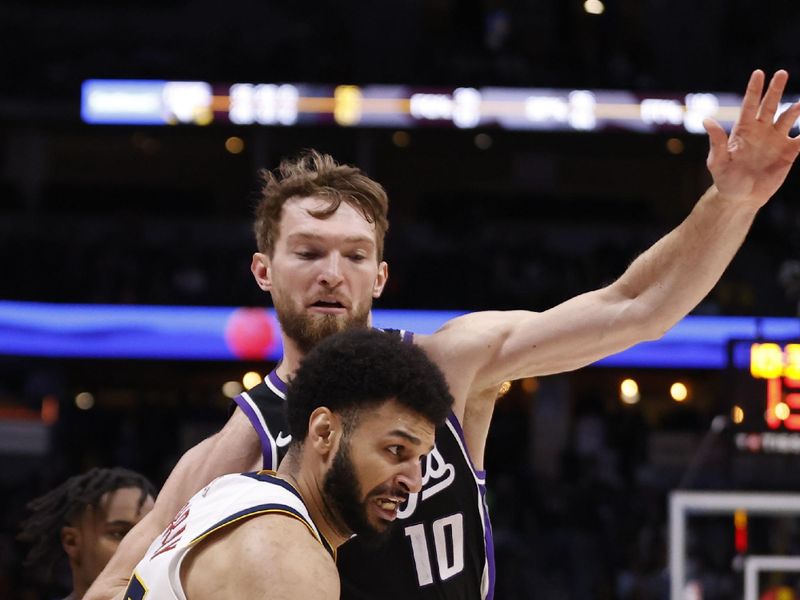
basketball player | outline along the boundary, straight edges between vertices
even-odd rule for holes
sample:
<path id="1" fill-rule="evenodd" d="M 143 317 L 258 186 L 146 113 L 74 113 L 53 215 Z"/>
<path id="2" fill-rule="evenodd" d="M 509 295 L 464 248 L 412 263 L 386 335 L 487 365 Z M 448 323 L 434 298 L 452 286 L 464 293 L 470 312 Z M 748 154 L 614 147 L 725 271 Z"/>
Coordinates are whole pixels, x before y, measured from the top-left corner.
<path id="1" fill-rule="evenodd" d="M 80 599 L 109 560 L 124 537 L 153 507 L 156 491 L 152 483 L 138 473 L 121 468 L 94 468 L 83 474 L 72 477 L 58 487 L 28 503 L 27 507 L 32 513 L 22 524 L 18 540 L 32 544 L 24 565 L 37 570 L 43 584 L 51 583 L 57 565 L 66 555 L 72 576 L 73 590 L 68 599 Z"/>
<path id="2" fill-rule="evenodd" d="M 386 534 L 397 517 L 398 506 L 422 487 L 421 461 L 433 447 L 435 427 L 444 421 L 453 403 L 442 374 L 420 349 L 377 330 L 344 331 L 321 342 L 310 352 L 296 372 L 288 392 L 288 433 L 293 438 L 278 471 L 227 475 L 215 480 L 184 506 L 136 567 L 124 598 L 132 600 L 157 599 L 219 600 L 246 598 L 340 598 L 335 550 L 355 533 L 363 539 L 376 539 Z"/>
<path id="3" fill-rule="evenodd" d="M 436 433 L 436 448 L 426 459 L 421 493 L 412 495 L 398 513 L 400 524 L 380 551 L 366 549 L 357 538 L 343 547 L 338 561 L 344 598 L 435 598 L 486 599 L 493 595 L 493 561 L 491 536 L 484 498 L 484 446 L 498 389 L 503 381 L 573 370 L 643 341 L 659 338 L 694 307 L 715 284 L 741 244 L 757 212 L 780 187 L 800 151 L 800 140 L 788 135 L 800 112 L 798 103 L 775 118 L 788 75 L 778 70 L 764 93 L 765 73 L 756 70 L 750 78 L 737 123 L 729 136 L 713 119 L 704 121 L 711 142 L 707 164 L 714 180 L 685 221 L 636 259 L 618 280 L 606 287 L 576 297 L 542 313 L 521 311 L 475 313 L 455 318 L 430 336 L 397 335 L 423 348 L 444 373 L 455 401 L 451 417 Z M 270 469 L 279 464 L 289 437 L 280 415 L 286 385 L 306 353 L 319 341 L 339 329 L 368 326 L 371 302 L 380 296 L 389 274 L 382 255 L 388 201 L 382 187 L 354 168 L 336 165 L 331 158 L 312 153 L 296 162 L 283 162 L 278 176 L 268 175 L 256 221 L 258 249 L 251 266 L 258 286 L 270 293 L 283 331 L 284 359 L 264 384 L 237 398 L 238 408 L 223 429 L 188 452 L 177 465 L 158 500 L 153 514 L 115 556 L 90 599 L 102 599 L 123 585 L 126 573 L 184 500 L 218 474 L 240 470 L 255 460 Z M 482 285 L 481 273 L 475 273 L 475 285 Z"/>

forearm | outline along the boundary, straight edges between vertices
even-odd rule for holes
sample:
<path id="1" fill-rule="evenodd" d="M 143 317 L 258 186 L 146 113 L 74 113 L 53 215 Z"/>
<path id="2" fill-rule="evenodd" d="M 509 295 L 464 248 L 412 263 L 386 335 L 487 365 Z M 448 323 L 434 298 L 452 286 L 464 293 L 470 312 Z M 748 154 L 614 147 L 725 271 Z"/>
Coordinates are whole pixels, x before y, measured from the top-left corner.
<path id="1" fill-rule="evenodd" d="M 260 440 L 245 416 L 237 409 L 222 430 L 191 449 L 179 460 L 160 492 L 152 511 L 124 537 L 111 560 L 84 596 L 84 600 L 109 600 L 124 589 L 134 568 L 144 555 L 150 544 L 168 525 L 179 509 L 198 491 L 215 478 L 222 475 L 250 470 L 261 455 Z"/>
<path id="2" fill-rule="evenodd" d="M 467 382 L 451 390 L 457 401 L 495 387 L 505 380 L 563 372 L 583 366 L 645 340 L 658 338 L 690 311 L 710 292 L 742 243 L 757 212 L 781 186 L 800 151 L 800 137 L 789 137 L 790 129 L 800 117 L 800 103 L 796 103 L 775 118 L 787 78 L 786 71 L 777 71 L 762 99 L 764 73 L 756 70 L 750 79 L 739 116 L 729 136 L 716 120 L 703 121 L 711 141 L 707 165 L 714 181 L 684 222 L 636 259 L 617 281 L 604 288 L 583 294 L 541 313 L 521 311 L 469 315 L 452 320 L 428 339 L 417 340 L 445 372 L 449 382 Z"/>
<path id="3" fill-rule="evenodd" d="M 753 206 L 724 198 L 713 185 L 703 196 L 686 219 L 675 229 L 638 257 L 611 287 L 618 293 L 631 300 L 626 318 L 633 326 L 646 328 L 648 338 L 658 338 L 696 306 L 716 284 L 745 238 L 757 211 Z"/>

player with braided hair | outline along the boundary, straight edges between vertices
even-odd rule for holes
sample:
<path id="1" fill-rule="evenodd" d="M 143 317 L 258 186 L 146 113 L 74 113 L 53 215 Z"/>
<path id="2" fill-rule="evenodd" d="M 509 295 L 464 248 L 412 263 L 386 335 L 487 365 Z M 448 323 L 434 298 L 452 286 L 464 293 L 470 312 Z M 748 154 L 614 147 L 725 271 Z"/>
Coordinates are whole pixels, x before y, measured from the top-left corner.
<path id="1" fill-rule="evenodd" d="M 125 534 L 152 509 L 156 492 L 152 483 L 141 474 L 122 468 L 94 468 L 83 474 L 71 477 L 59 486 L 28 503 L 27 507 L 32 513 L 22 524 L 18 540 L 32 544 L 24 565 L 38 569 L 45 582 L 50 583 L 57 565 L 66 553 L 73 579 L 73 590 L 69 598 L 80 599 L 113 554 Z"/>

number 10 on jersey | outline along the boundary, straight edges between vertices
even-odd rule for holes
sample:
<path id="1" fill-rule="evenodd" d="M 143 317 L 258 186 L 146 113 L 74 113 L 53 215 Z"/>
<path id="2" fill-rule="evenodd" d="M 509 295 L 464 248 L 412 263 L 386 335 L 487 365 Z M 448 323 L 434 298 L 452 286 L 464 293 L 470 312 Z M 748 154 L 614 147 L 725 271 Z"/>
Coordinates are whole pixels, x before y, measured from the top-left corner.
<path id="1" fill-rule="evenodd" d="M 463 515 L 458 513 L 431 522 L 431 527 L 439 579 L 444 581 L 464 570 L 464 548 Z M 420 587 L 434 583 L 434 575 L 425 522 L 405 527 L 405 534 L 410 540 L 418 579 Z"/>

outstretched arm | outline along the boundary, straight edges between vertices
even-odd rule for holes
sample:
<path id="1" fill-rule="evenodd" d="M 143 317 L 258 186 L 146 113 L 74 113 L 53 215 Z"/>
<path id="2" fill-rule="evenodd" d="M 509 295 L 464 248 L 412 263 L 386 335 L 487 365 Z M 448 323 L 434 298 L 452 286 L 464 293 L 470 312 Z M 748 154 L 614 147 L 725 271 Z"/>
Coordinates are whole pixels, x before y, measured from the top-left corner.
<path id="1" fill-rule="evenodd" d="M 684 222 L 636 259 L 619 279 L 607 287 L 575 297 L 541 314 L 524 311 L 475 313 L 454 319 L 433 335 L 417 340 L 445 371 L 456 399 L 456 414 L 462 418 L 466 400 L 495 387 L 505 380 L 572 370 L 643 341 L 660 337 L 704 298 L 720 277 L 741 244 L 758 210 L 780 188 L 800 150 L 800 139 L 788 137 L 791 128 L 800 115 L 800 104 L 795 104 L 774 120 L 788 76 L 785 71 L 777 71 L 762 99 L 764 73 L 756 70 L 750 78 L 738 120 L 729 137 L 718 123 L 709 119 L 704 123 L 711 142 L 707 164 L 715 181 Z"/>
<path id="2" fill-rule="evenodd" d="M 140 521 L 124 538 L 110 561 L 86 593 L 83 600 L 109 600 L 124 591 L 134 568 L 144 555 L 151 542 L 164 530 L 180 508 L 189 498 L 215 478 L 225 474 L 250 470 L 257 463 L 262 453 L 257 434 L 245 415 L 237 408 L 223 429 L 186 452 L 176 465 L 158 496 L 153 510 Z"/>

